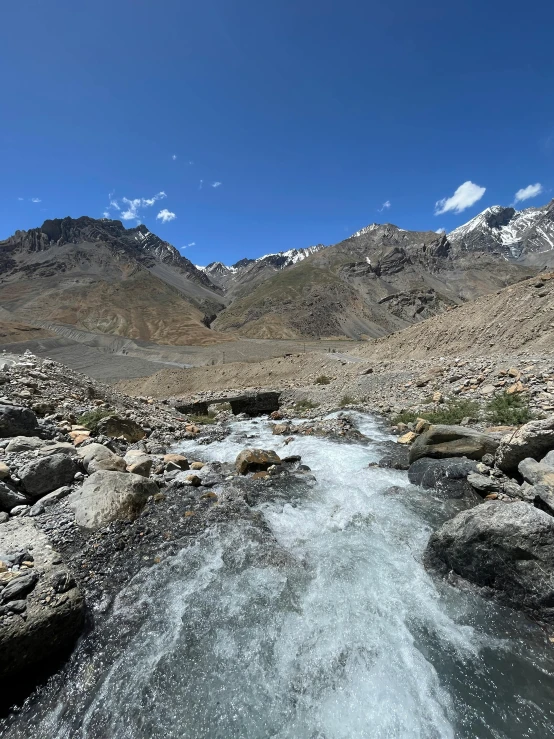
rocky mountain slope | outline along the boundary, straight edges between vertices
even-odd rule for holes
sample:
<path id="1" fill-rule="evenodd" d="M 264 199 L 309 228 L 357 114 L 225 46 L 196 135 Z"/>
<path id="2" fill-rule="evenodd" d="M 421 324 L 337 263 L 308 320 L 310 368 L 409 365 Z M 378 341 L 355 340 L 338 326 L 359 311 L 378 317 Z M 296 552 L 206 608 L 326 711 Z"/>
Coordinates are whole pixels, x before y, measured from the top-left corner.
<path id="1" fill-rule="evenodd" d="M 432 231 L 418 232 L 407 231 L 390 224 L 372 224 L 341 243 L 319 250 L 299 263 L 267 279 L 253 289 L 237 293 L 234 300 L 217 318 L 211 326 L 222 331 L 235 331 L 252 338 L 291 338 L 303 336 L 318 337 L 346 336 L 356 338 L 383 336 L 442 312 L 448 308 L 500 288 L 534 274 L 536 270 L 508 261 L 488 252 L 468 253 L 453 249 L 449 239 Z"/>
<path id="2" fill-rule="evenodd" d="M 168 344 L 210 343 L 227 339 L 206 328 L 209 318 L 223 307 L 222 290 L 169 244 L 148 231 L 145 226 L 125 230 L 120 221 L 83 217 L 48 220 L 39 228 L 18 232 L 0 244 L 0 300 L 3 318 L 34 324 L 38 322 L 74 326 L 91 331 Z"/>
<path id="3" fill-rule="evenodd" d="M 535 265 L 541 268 L 554 265 L 554 199 L 544 206 L 528 208 L 517 212 L 513 207 L 491 206 L 471 220 L 447 235 L 455 250 L 461 252 L 484 252 L 497 254 L 509 260 L 516 260 L 527 265 Z"/>

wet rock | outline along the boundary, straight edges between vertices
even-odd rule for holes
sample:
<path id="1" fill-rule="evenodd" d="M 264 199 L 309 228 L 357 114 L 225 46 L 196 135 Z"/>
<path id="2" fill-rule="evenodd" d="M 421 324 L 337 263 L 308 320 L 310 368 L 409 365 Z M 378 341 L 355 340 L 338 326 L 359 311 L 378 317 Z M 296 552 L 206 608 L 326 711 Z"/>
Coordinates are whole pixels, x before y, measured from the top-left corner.
<path id="1" fill-rule="evenodd" d="M 431 536 L 425 554 L 425 564 L 445 575 L 452 571 L 461 577 L 495 595 L 509 605 L 537 613 L 540 617 L 554 618 L 554 517 L 523 502 L 505 503 L 487 502 L 459 514 L 445 524 Z"/>
<path id="2" fill-rule="evenodd" d="M 409 460 L 409 449 L 405 446 L 394 445 L 378 462 L 378 466 L 382 468 L 387 468 L 401 470 L 406 470 L 410 467 Z"/>
<path id="3" fill-rule="evenodd" d="M 515 472 L 520 462 L 527 458 L 540 459 L 554 448 L 554 414 L 545 420 L 533 421 L 524 425 L 514 432 L 503 437 L 495 457 L 497 466 L 506 473 Z"/>
<path id="4" fill-rule="evenodd" d="M 453 458 L 442 459 L 420 458 L 410 465 L 408 472 L 408 477 L 411 483 L 428 489 L 433 488 L 443 497 L 448 499 L 463 498 L 475 503 L 479 502 L 479 498 L 467 480 L 467 476 L 476 470 L 476 462 L 467 459 Z"/>
<path id="5" fill-rule="evenodd" d="M 275 451 L 249 448 L 240 452 L 235 461 L 235 468 L 239 474 L 246 474 L 250 472 L 266 471 L 272 465 L 281 465 L 281 460 Z"/>
<path id="6" fill-rule="evenodd" d="M 154 495 L 159 491 L 156 483 L 136 474 L 101 470 L 96 472 L 86 480 L 82 487 L 69 497 L 70 507 L 74 510 L 76 524 L 85 529 L 97 529 L 114 520 L 134 520 L 141 512 L 149 496 Z"/>
<path id="7" fill-rule="evenodd" d="M 476 473 L 472 473 L 467 476 L 468 483 L 484 497 L 484 496 L 488 494 L 501 492 L 501 484 L 499 480 L 491 476 Z"/>
<path id="8" fill-rule="evenodd" d="M 146 437 L 146 432 L 139 424 L 132 420 L 127 418 L 122 418 L 116 415 L 112 415 L 102 419 L 98 424 L 97 429 L 99 433 L 111 438 L 116 438 L 123 437 L 128 443 L 135 443 Z"/>
<path id="9" fill-rule="evenodd" d="M 56 454 L 43 458 L 34 460 L 17 471 L 23 488 L 30 496 L 35 498 L 50 492 L 64 485 L 71 483 L 77 470 L 77 466 L 72 457 L 64 454 Z"/>
<path id="10" fill-rule="evenodd" d="M 38 427 L 38 423 L 37 418 L 34 412 L 22 406 L 4 405 L 0 405 L 0 438 L 6 438 L 20 436 L 34 436 Z"/>
<path id="11" fill-rule="evenodd" d="M 84 614 L 84 601 L 71 576 L 57 553 L 53 551 L 45 534 L 38 530 L 31 519 L 12 519 L 1 526 L 0 533 L 0 550 L 18 550 L 22 556 L 30 556 L 27 550 L 32 548 L 34 568 L 31 572 L 22 571 L 3 589 L 1 597 L 3 604 L 1 613 L 25 614 L 25 618 L 0 615 L 0 680 L 15 680 L 35 674 L 39 668 L 46 667 L 74 642 L 82 627 Z M 73 583 L 62 595 L 52 590 L 52 580 L 58 578 Z"/>
<path id="12" fill-rule="evenodd" d="M 115 454 L 103 444 L 93 443 L 79 449 L 78 455 L 84 468 L 88 474 L 92 474 L 100 470 L 125 472 L 127 464 L 123 458 Z"/>
<path id="13" fill-rule="evenodd" d="M 499 441 L 492 436 L 472 429 L 460 426 L 438 425 L 432 425 L 429 429 L 419 436 L 412 445 L 410 452 L 410 462 L 414 462 L 423 457 L 437 458 L 442 459 L 452 457 L 466 457 L 470 459 L 480 460 L 486 454 L 494 454 L 499 445 Z"/>
<path id="14" fill-rule="evenodd" d="M 274 424 L 272 427 L 272 431 L 273 435 L 287 435 L 291 433 L 291 429 L 290 425 L 286 424 Z"/>

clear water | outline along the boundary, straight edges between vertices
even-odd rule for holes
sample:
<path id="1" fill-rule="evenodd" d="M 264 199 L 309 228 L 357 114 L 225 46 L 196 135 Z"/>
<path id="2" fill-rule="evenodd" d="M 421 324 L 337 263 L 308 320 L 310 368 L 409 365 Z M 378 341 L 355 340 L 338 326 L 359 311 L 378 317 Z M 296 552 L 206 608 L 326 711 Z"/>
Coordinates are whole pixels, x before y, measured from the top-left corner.
<path id="1" fill-rule="evenodd" d="M 433 580 L 421 565 L 421 555 L 433 527 L 454 513 L 452 506 L 408 485 L 406 473 L 367 467 L 380 456 L 379 443 L 387 438 L 369 416 L 357 415 L 358 428 L 373 441 L 360 445 L 299 436 L 286 449 L 286 454 L 299 454 L 315 473 L 316 484 L 259 507 L 280 547 L 290 554 L 289 559 L 267 556 L 267 546 L 245 521 L 221 526 L 152 570 L 144 570 L 120 594 L 105 624 L 113 639 L 94 653 L 81 646 L 63 682 L 55 681 L 38 703 L 2 732 L 2 736 L 67 739 L 230 738 L 322 739 L 391 738 L 544 738 L 554 736 L 554 659 L 545 633 L 518 614 Z M 265 420 L 236 423 L 231 438 L 202 448 L 189 441 L 179 448 L 205 460 L 232 461 L 244 446 L 259 446 L 285 453 L 283 437 L 273 437 Z"/>

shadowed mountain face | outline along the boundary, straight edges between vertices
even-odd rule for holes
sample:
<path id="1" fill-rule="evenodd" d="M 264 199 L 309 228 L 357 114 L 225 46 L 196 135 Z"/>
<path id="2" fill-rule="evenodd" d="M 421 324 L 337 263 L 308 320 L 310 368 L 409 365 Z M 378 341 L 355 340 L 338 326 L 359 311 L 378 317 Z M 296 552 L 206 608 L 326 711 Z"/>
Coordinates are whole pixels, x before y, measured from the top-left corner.
<path id="1" fill-rule="evenodd" d="M 250 290 L 238 290 L 234 301 L 217 317 L 212 327 L 224 331 L 234 330 L 253 338 L 278 338 L 347 336 L 353 338 L 378 337 L 404 328 L 463 302 L 494 291 L 536 273 L 534 269 L 515 264 L 488 253 L 454 253 L 448 237 L 432 232 L 413 232 L 400 229 L 390 224 L 372 224 L 337 245 L 322 249 Z"/>
<path id="2" fill-rule="evenodd" d="M 4 314 L 34 324 L 46 322 L 76 326 L 87 330 L 170 344 L 210 343 L 223 339 L 207 328 L 208 318 L 223 307 L 222 291 L 188 260 L 181 256 L 171 245 L 152 234 L 143 225 L 128 230 L 118 221 L 84 218 L 47 220 L 40 228 L 18 232 L 0 244 L 0 302 Z"/>

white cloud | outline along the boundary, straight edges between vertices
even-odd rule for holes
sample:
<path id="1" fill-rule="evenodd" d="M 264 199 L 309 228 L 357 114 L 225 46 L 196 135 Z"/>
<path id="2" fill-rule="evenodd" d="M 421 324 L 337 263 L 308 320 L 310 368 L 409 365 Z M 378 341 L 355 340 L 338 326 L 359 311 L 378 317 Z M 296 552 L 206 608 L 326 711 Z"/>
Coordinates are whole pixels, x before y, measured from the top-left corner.
<path id="1" fill-rule="evenodd" d="M 192 247 L 196 245 L 195 241 L 190 243 L 185 246 L 189 247 Z"/>
<path id="2" fill-rule="evenodd" d="M 444 228 L 440 228 L 436 230 L 437 235 L 438 234 L 442 234 L 447 232 L 446 231 Z"/>
<path id="3" fill-rule="evenodd" d="M 31 202 L 36 203 L 40 203 L 42 199 L 34 197 L 36 198 L 31 198 Z"/>
<path id="4" fill-rule="evenodd" d="M 110 208 L 116 209 L 118 211 L 122 210 L 121 209 L 117 201 L 115 200 L 110 200 L 110 205 L 109 203 Z"/>
<path id="5" fill-rule="evenodd" d="M 383 203 L 381 208 L 377 210 L 380 212 L 382 212 L 386 209 L 387 209 L 391 207 L 391 202 L 388 200 Z"/>
<path id="6" fill-rule="evenodd" d="M 121 218 L 126 221 L 131 220 L 135 220 L 140 221 L 141 219 L 140 210 L 145 207 L 149 207 L 153 205 L 158 201 L 167 197 L 165 192 L 161 191 L 151 198 L 143 198 L 129 199 L 124 196 L 121 200 L 127 207 L 127 209 L 121 212 Z M 117 209 L 119 209 L 116 204 Z"/>
<path id="7" fill-rule="evenodd" d="M 456 213 L 460 213 L 474 204 L 481 199 L 487 188 L 478 186 L 470 181 L 466 181 L 456 189 L 454 195 L 448 198 L 444 198 L 436 202 L 435 207 L 435 215 L 439 215 L 451 211 Z"/>
<path id="8" fill-rule="evenodd" d="M 172 155 L 172 159 L 174 162 L 177 158 L 177 155 L 175 154 Z"/>
<path id="9" fill-rule="evenodd" d="M 111 217 L 109 211 L 104 211 L 103 214 L 103 218 L 110 219 Z"/>
<path id="10" fill-rule="evenodd" d="M 199 188 L 197 189 L 201 190 L 203 187 L 203 182 L 205 182 L 201 179 L 199 184 Z"/>
<path id="11" fill-rule="evenodd" d="M 222 184 L 222 182 L 216 181 L 217 182 L 213 182 L 211 186 L 214 188 L 217 188 L 221 186 Z"/>
<path id="12" fill-rule="evenodd" d="M 25 199 L 22 197 L 18 197 L 19 202 L 20 201 L 22 201 Z"/>
<path id="13" fill-rule="evenodd" d="M 156 217 L 157 220 L 161 220 L 163 224 L 169 222 L 173 220 L 177 217 L 175 213 L 171 212 L 167 209 L 162 209 Z"/>
<path id="14" fill-rule="evenodd" d="M 515 195 L 515 202 L 524 201 L 535 197 L 543 192 L 543 187 L 540 183 L 536 183 L 536 184 L 528 186 L 517 191 Z"/>

